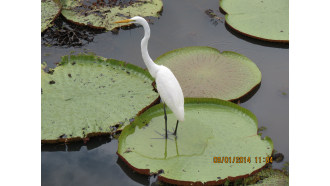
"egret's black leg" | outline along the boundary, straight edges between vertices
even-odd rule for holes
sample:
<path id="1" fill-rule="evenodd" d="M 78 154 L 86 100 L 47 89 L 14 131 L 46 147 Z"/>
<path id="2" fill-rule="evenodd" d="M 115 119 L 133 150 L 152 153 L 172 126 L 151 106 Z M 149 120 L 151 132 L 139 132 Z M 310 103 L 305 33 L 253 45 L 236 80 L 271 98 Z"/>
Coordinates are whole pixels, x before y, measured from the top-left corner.
<path id="1" fill-rule="evenodd" d="M 164 112 L 165 126 L 166 138 L 166 140 L 168 136 L 167 133 L 167 117 L 166 113 L 165 102 L 164 104 Z"/>
<path id="2" fill-rule="evenodd" d="M 177 120 L 176 126 L 175 130 L 173 134 L 176 136 L 178 124 L 179 122 L 179 120 Z"/>

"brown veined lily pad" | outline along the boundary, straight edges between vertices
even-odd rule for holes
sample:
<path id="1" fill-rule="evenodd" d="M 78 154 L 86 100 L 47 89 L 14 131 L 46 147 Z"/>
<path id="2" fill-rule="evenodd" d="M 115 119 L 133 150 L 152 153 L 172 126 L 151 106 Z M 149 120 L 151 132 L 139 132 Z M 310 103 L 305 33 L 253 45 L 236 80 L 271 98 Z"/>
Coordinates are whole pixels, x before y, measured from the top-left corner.
<path id="1" fill-rule="evenodd" d="M 111 30 L 117 27 L 124 26 L 126 25 L 122 24 L 118 24 L 114 23 L 114 22 L 136 16 L 146 17 L 149 16 L 154 17 L 158 17 L 162 9 L 163 5 L 162 0 L 137 0 L 121 1 L 117 0 L 113 1 L 100 1 L 93 3 L 86 0 L 61 0 L 63 6 L 62 15 L 67 19 L 73 22 L 80 24 L 89 26 L 95 28 L 100 28 L 108 30 Z M 130 25 L 131 23 L 125 24 Z"/>
<path id="2" fill-rule="evenodd" d="M 187 47 L 183 48 L 177 49 L 164 54 L 156 59 L 156 63 L 161 64 L 170 68 L 177 78 L 182 88 L 185 97 L 193 97 L 216 98 L 232 101 L 238 100 L 256 88 L 261 83 L 261 73 L 256 64 L 246 57 L 238 53 L 227 51 L 220 53 L 217 49 L 209 47 Z"/>
<path id="3" fill-rule="evenodd" d="M 60 14 L 61 10 L 61 6 L 59 0 L 42 0 L 41 3 L 41 32 L 42 32 L 51 26 L 52 26 L 52 23 L 56 17 Z"/>

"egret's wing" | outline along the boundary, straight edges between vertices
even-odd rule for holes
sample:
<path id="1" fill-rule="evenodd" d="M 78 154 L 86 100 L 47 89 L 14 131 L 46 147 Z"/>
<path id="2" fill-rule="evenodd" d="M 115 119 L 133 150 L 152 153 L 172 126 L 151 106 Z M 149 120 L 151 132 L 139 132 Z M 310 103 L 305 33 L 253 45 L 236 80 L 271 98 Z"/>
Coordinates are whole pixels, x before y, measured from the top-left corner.
<path id="1" fill-rule="evenodd" d="M 166 67 L 162 66 L 162 67 L 157 73 L 156 77 L 156 81 L 157 89 L 163 102 L 174 112 L 177 117 L 178 112 L 184 112 L 179 109 L 183 109 L 184 101 L 184 99 L 181 87 L 180 87 L 179 83 L 172 72 Z M 180 118 L 183 117 L 182 115 Z M 183 114 L 184 113 L 180 114 L 183 115 Z"/>

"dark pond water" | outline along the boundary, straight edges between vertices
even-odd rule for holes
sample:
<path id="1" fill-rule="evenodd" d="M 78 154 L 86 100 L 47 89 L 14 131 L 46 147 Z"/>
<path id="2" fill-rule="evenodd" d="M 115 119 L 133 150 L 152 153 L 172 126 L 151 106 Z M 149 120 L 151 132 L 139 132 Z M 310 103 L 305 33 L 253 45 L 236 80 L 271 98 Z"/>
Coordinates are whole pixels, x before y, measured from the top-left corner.
<path id="1" fill-rule="evenodd" d="M 279 152 L 283 153 L 285 158 L 282 163 L 273 163 L 273 167 L 281 169 L 284 162 L 289 161 L 289 54 L 288 45 L 270 43 L 248 38 L 232 31 L 222 22 L 214 23 L 204 10 L 211 9 L 220 17 L 225 18 L 219 11 L 219 0 L 183 0 L 179 1 L 173 0 L 165 0 L 162 16 L 151 25 L 151 38 L 149 42 L 149 53 L 153 59 L 168 51 L 178 48 L 189 46 L 210 46 L 223 51 L 233 51 L 243 54 L 255 62 L 262 72 L 262 83 L 256 94 L 250 100 L 240 105 L 250 110 L 256 115 L 259 121 L 259 127 L 264 126 L 268 128 L 263 132 L 263 136 L 270 136 L 274 143 L 274 148 Z M 85 145 L 81 143 L 70 145 L 42 146 L 41 158 L 42 172 L 42 185 L 151 185 L 158 184 L 155 178 L 138 175 L 126 167 L 118 158 L 116 154 L 118 140 L 107 137 L 92 140 Z M 145 68 L 140 52 L 140 41 L 143 36 L 143 27 L 139 27 L 129 30 L 120 30 L 118 36 L 109 32 L 96 35 L 93 42 L 80 48 L 42 47 L 42 62 L 47 62 L 49 67 L 55 67 L 55 63 L 60 61 L 60 57 L 71 53 L 92 52 L 100 56 L 122 60 Z"/>

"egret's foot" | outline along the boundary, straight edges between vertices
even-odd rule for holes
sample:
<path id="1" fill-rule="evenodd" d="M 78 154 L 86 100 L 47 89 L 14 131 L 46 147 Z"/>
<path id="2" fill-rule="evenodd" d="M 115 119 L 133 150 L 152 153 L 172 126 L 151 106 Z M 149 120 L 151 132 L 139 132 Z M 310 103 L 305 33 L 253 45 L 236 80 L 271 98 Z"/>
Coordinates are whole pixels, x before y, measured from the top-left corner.
<path id="1" fill-rule="evenodd" d="M 165 129 L 164 128 L 165 134 L 166 135 L 164 135 L 167 140 L 168 137 L 168 133 L 171 134 L 171 132 L 169 130 Z"/>
<path id="2" fill-rule="evenodd" d="M 177 119 L 176 127 L 173 133 L 174 136 L 177 136 L 177 129 L 179 121 Z"/>
<path id="3" fill-rule="evenodd" d="M 176 135 L 174 134 L 175 130 L 173 127 L 172 130 L 170 133 L 172 135 Z"/>
<path id="4" fill-rule="evenodd" d="M 174 128 L 171 129 L 173 130 L 169 133 L 172 135 L 176 136 L 176 133 Z"/>

